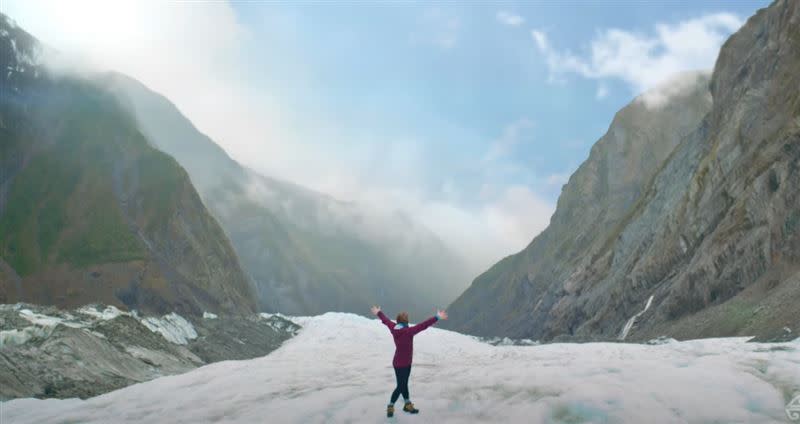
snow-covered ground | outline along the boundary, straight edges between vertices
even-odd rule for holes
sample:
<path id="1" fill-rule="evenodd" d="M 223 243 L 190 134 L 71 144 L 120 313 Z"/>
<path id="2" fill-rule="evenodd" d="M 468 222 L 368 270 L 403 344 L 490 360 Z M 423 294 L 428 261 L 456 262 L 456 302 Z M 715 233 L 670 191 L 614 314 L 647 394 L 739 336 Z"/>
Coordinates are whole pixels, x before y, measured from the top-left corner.
<path id="1" fill-rule="evenodd" d="M 747 344 L 744 339 L 719 339 L 650 345 L 600 343 L 527 346 L 494 346 L 461 334 L 432 328 L 417 336 L 410 385 L 412 399 L 421 411 L 417 417 L 400 413 L 392 420 L 399 422 L 451 423 L 456 422 L 595 423 L 762 423 L 789 422 L 784 407 L 800 391 L 800 341 L 780 344 Z M 393 345 L 389 333 L 380 322 L 349 314 L 329 313 L 321 316 L 293 319 L 304 327 L 298 335 L 267 356 L 251 360 L 214 363 L 181 375 L 160 378 L 83 401 L 19 399 L 0 404 L 2 423 L 203 423 L 207 422 L 256 423 L 385 422 L 385 406 L 395 381 L 391 364 Z"/>

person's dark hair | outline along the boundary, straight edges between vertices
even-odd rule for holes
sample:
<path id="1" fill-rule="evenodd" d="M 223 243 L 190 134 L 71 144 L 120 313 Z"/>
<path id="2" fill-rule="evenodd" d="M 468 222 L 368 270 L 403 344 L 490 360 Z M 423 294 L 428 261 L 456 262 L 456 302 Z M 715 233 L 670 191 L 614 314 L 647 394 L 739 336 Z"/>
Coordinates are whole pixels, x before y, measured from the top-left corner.
<path id="1" fill-rule="evenodd" d="M 409 320 L 408 313 L 406 312 L 402 312 L 398 314 L 396 320 L 399 323 L 408 324 Z"/>

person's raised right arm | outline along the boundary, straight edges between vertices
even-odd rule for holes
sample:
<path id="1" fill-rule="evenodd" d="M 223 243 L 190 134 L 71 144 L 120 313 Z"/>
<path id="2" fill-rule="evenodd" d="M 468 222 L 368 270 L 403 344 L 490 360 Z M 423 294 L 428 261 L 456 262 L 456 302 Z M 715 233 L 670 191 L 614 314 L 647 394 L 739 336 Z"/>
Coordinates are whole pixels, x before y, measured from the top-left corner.
<path id="1" fill-rule="evenodd" d="M 379 309 L 381 308 L 377 306 L 373 306 L 371 309 L 373 314 L 374 314 L 379 317 L 379 318 L 385 326 L 386 325 L 391 331 L 397 325 L 386 317 L 386 315 Z"/>

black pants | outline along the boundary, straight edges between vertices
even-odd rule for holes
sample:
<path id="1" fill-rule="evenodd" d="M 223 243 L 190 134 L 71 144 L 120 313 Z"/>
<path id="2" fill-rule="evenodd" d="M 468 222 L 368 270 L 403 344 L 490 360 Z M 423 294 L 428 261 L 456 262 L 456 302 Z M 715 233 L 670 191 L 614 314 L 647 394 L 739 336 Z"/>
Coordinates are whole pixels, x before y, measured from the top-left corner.
<path id="1" fill-rule="evenodd" d="M 395 403 L 400 395 L 402 393 L 404 400 L 409 401 L 410 399 L 408 387 L 408 380 L 410 375 L 411 367 L 410 365 L 407 367 L 401 367 L 399 368 L 395 367 L 394 369 L 396 377 L 397 385 L 391 396 L 391 404 Z"/>

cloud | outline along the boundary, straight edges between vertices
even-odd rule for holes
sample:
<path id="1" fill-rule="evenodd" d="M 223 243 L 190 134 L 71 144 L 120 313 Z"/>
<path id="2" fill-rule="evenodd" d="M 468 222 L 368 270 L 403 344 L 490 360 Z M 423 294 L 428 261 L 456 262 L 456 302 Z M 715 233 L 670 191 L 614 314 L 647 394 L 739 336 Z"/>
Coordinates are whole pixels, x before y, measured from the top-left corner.
<path id="1" fill-rule="evenodd" d="M 599 80 L 614 79 L 626 82 L 633 92 L 638 93 L 654 88 L 670 77 L 682 71 L 712 68 L 724 39 L 743 25 L 743 20 L 737 16 L 729 13 L 715 13 L 671 24 L 657 23 L 649 33 L 632 32 L 619 29 L 603 29 L 591 40 L 588 51 L 579 55 L 567 50 L 561 51 L 553 47 L 546 33 L 540 30 L 532 30 L 531 35 L 537 48 L 542 55 L 553 79 L 569 74 L 576 74 L 585 78 Z M 607 90 L 598 88 L 598 99 L 601 92 L 608 94 Z"/>
<path id="2" fill-rule="evenodd" d="M 677 96 L 688 93 L 696 87 L 702 81 L 706 81 L 711 71 L 707 70 L 701 70 L 697 71 L 685 71 L 670 76 L 660 83 L 637 97 L 635 101 L 640 102 L 651 109 L 660 107 L 666 104 L 668 100 Z M 709 91 L 708 96 L 712 96 Z"/>
<path id="3" fill-rule="evenodd" d="M 509 154 L 512 149 L 523 140 L 524 136 L 534 125 L 530 119 L 526 118 L 522 118 L 506 126 L 501 136 L 490 143 L 487 151 L 483 159 L 486 162 L 494 161 Z"/>
<path id="4" fill-rule="evenodd" d="M 556 174 L 551 174 L 547 176 L 545 180 L 548 187 L 556 188 L 560 188 L 567 183 L 571 175 L 567 173 L 554 173 Z"/>
<path id="5" fill-rule="evenodd" d="M 527 187 L 520 185 L 513 185 L 505 188 L 496 201 L 486 206 L 483 211 L 489 227 L 493 231 L 503 235 L 503 239 L 507 240 L 512 252 L 520 251 L 531 242 L 533 238 L 546 228 L 555 209 L 552 203 L 543 199 Z"/>
<path id="6" fill-rule="evenodd" d="M 521 250 L 541 231 L 546 227 L 555 208 L 555 204 L 529 187 L 521 185 L 484 182 L 473 194 L 481 197 L 481 202 L 474 208 L 465 207 L 446 196 L 432 195 L 419 187 L 410 185 L 378 185 L 366 183 L 362 178 L 343 173 L 330 178 L 329 192 L 340 198 L 347 198 L 379 214 L 387 215 L 398 208 L 410 213 L 464 258 L 468 259 L 467 268 L 475 275 L 483 271 L 503 257 Z M 442 190 L 450 190 L 446 183 Z"/>
<path id="7" fill-rule="evenodd" d="M 488 147 L 467 176 L 469 182 L 461 180 L 455 185 L 454 180 L 464 175 L 458 174 L 445 179 L 430 192 L 416 179 L 429 168 L 438 166 L 436 156 L 422 150 L 426 144 L 418 141 L 410 143 L 414 148 L 396 146 L 406 146 L 408 141 L 386 141 L 362 158 L 362 162 L 375 164 L 380 169 L 366 173 L 363 169 L 350 169 L 324 175 L 324 182 L 316 187 L 339 198 L 353 200 L 374 210 L 386 213 L 399 206 L 412 214 L 469 261 L 472 273 L 481 272 L 503 257 L 521 250 L 541 231 L 546 227 L 555 208 L 555 202 L 532 187 L 508 181 L 533 180 L 532 170 L 517 161 L 513 154 L 514 148 L 530 137 L 529 133 L 535 124 L 530 118 L 521 118 L 505 126 L 498 137 L 487 143 Z M 555 177 L 542 179 L 540 188 L 549 193 Z M 467 206 L 461 201 L 465 200 L 472 205 Z"/>
<path id="8" fill-rule="evenodd" d="M 267 143 L 272 157 L 298 148 L 278 141 L 285 140 L 287 131 L 279 124 L 284 120 L 279 105 L 268 96 L 258 95 L 241 75 L 248 51 L 253 42 L 247 29 L 241 24 L 229 3 L 223 2 L 188 3 L 149 1 L 95 1 L 79 0 L 72 2 L 50 1 L 24 1 L 4 0 L 4 11 L 14 17 L 22 27 L 66 56 L 75 57 L 84 67 L 102 70 L 116 70 L 131 76 L 170 99 L 202 131 L 231 151 L 244 156 L 263 156 L 264 146 L 260 143 Z"/>
<path id="9" fill-rule="evenodd" d="M 66 55 L 79 58 L 90 67 L 116 70 L 138 79 L 153 90 L 166 96 L 204 133 L 221 145 L 233 158 L 262 173 L 282 178 L 346 201 L 351 201 L 376 211 L 401 210 L 416 218 L 456 251 L 465 256 L 476 274 L 497 260 L 524 247 L 547 222 L 553 205 L 530 188 L 505 184 L 500 176 L 484 175 L 480 164 L 484 154 L 496 162 L 496 172 L 517 166 L 502 159 L 522 140 L 534 123 L 525 118 L 509 125 L 492 144 L 487 153 L 480 151 L 459 160 L 480 166 L 465 183 L 455 174 L 449 183 L 427 179 L 425 174 L 440 165 L 427 140 L 386 133 L 374 128 L 347 128 L 324 115 L 305 111 L 296 113 L 255 74 L 270 72 L 268 66 L 254 69 L 253 50 L 265 61 L 284 61 L 296 51 L 274 51 L 272 45 L 256 38 L 239 20 L 229 2 L 206 2 L 194 3 L 142 1 L 114 1 L 37 2 L 22 0 L 2 0 L 3 11 L 16 19 L 19 25 Z M 421 17 L 418 34 L 427 42 L 444 49 L 457 46 L 461 20 L 436 8 Z M 302 80 L 304 67 L 299 65 L 295 77 Z M 303 65 L 302 56 L 290 58 Z"/>
<path id="10" fill-rule="evenodd" d="M 608 87 L 604 84 L 602 83 L 598 85 L 596 93 L 596 98 L 599 100 L 603 99 L 607 97 L 609 93 Z"/>
<path id="11" fill-rule="evenodd" d="M 519 26 L 524 23 L 524 19 L 522 16 L 506 11 L 498 11 L 496 15 L 496 19 L 501 23 L 505 25 L 512 26 L 517 27 L 515 26 Z"/>
<path id="12" fill-rule="evenodd" d="M 488 189 L 488 184 L 484 189 L 488 200 L 476 212 L 468 212 L 450 203 L 438 201 L 425 202 L 416 208 L 424 222 L 436 223 L 438 231 L 449 234 L 448 239 L 456 244 L 463 255 L 474 259 L 471 264 L 473 272 L 481 272 L 503 257 L 521 251 L 542 231 L 546 228 L 555 209 L 554 203 L 544 198 L 528 187 L 521 185 L 512 185 Z"/>
<path id="13" fill-rule="evenodd" d="M 551 51 L 548 39 L 546 35 L 543 31 L 535 30 L 531 30 L 531 34 L 538 49 L 548 57 L 556 53 Z"/>

